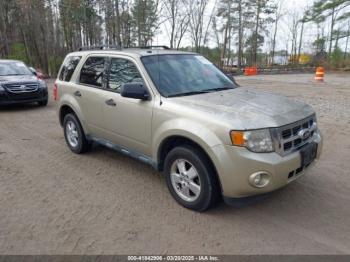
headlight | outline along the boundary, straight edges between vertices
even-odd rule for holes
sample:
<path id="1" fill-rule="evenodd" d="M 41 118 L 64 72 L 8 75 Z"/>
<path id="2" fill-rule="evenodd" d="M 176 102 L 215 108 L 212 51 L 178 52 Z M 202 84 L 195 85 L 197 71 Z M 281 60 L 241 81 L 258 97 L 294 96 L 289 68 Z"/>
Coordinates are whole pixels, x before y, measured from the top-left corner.
<path id="1" fill-rule="evenodd" d="M 270 131 L 269 129 L 260 129 L 262 130 L 242 131 L 231 131 L 231 140 L 233 145 L 238 146 L 246 147 L 248 149 L 253 152 L 260 153 L 262 153 L 273 152 L 274 150 L 273 144 L 271 136 Z"/>
<path id="2" fill-rule="evenodd" d="M 39 87 L 42 89 L 46 89 L 47 87 L 46 82 L 42 80 L 40 80 L 39 83 Z"/>

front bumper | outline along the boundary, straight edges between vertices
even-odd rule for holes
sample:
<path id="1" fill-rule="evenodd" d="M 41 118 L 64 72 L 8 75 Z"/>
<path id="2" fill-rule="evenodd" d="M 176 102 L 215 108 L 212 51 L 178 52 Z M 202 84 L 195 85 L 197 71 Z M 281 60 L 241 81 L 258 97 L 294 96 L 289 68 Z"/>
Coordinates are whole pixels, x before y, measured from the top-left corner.
<path id="1" fill-rule="evenodd" d="M 216 159 L 215 163 L 221 184 L 224 199 L 248 197 L 273 191 L 282 187 L 293 181 L 301 176 L 319 159 L 322 149 L 322 138 L 320 132 L 314 134 L 311 142 L 318 143 L 316 160 L 312 164 L 306 168 L 301 168 L 301 158 L 299 150 L 284 157 L 276 153 L 254 153 L 244 148 L 237 147 L 226 145 L 219 145 L 212 148 Z M 249 182 L 249 176 L 261 170 L 270 174 L 270 182 L 266 187 L 260 188 L 253 187 Z"/>
<path id="2" fill-rule="evenodd" d="M 1 106 L 5 105 L 18 104 L 31 103 L 38 102 L 42 102 L 48 99 L 48 92 L 47 88 L 41 88 L 37 90 L 38 91 L 19 94 L 11 94 L 5 91 L 0 91 L 0 104 Z"/>

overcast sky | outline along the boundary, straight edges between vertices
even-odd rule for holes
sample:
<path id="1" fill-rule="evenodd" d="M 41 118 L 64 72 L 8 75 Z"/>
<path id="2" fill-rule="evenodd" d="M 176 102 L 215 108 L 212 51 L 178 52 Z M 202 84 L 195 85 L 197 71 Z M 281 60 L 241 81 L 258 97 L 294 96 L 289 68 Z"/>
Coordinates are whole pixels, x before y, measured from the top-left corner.
<path id="1" fill-rule="evenodd" d="M 286 49 L 287 45 L 288 39 L 290 39 L 290 33 L 289 26 L 290 28 L 291 15 L 286 15 L 281 19 L 277 36 L 277 45 L 276 49 L 279 50 Z M 278 1 L 282 1 L 283 5 L 283 13 L 290 14 L 295 12 L 300 13 L 300 17 L 304 12 L 304 10 L 311 6 L 314 0 L 275 0 Z M 317 35 L 317 30 L 316 26 L 311 23 L 307 23 L 304 29 L 303 40 L 303 52 L 311 52 L 311 44 L 315 39 Z M 166 31 L 163 25 L 161 28 L 161 33 L 156 36 L 154 40 L 154 44 L 161 45 L 169 45 L 169 37 L 166 32 Z M 206 17 L 209 18 L 214 6 L 215 0 L 210 0 L 209 8 L 208 6 L 207 10 Z M 182 46 L 191 46 L 191 40 L 189 35 L 186 35 L 181 45 Z M 212 36 L 209 43 L 209 47 L 215 47 L 216 45 Z M 269 49 L 269 42 L 267 37 L 263 49 Z M 288 45 L 289 50 L 291 47 L 291 42 Z M 325 33 L 327 33 L 327 28 L 325 28 Z M 272 24 L 271 27 L 272 30 Z"/>

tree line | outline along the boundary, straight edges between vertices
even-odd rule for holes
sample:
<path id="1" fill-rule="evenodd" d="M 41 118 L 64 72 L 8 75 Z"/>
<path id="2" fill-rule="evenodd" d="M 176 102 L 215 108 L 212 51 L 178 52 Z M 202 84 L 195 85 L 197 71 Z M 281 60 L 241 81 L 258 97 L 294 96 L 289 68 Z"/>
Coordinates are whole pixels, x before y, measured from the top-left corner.
<path id="1" fill-rule="evenodd" d="M 311 47 L 306 47 L 313 52 L 313 56 L 320 59 L 324 62 L 336 66 L 350 66 L 348 53 L 350 32 L 350 0 L 315 0 L 312 5 L 302 10 L 286 10 L 284 0 L 88 0 L 0 0 L 0 57 L 20 59 L 52 75 L 56 74 L 64 56 L 69 52 L 77 49 L 82 46 L 104 45 L 115 45 L 127 47 L 152 45 L 158 36 L 167 36 L 168 45 L 175 49 L 187 49 L 203 54 L 220 66 L 235 65 L 240 68 L 249 65 L 271 66 L 277 63 L 277 57 L 284 56 L 288 63 L 299 64 L 307 40 L 304 34 L 306 28 L 314 27 L 316 34 L 312 36 Z M 284 28 L 284 38 L 278 35 L 283 24 Z"/>

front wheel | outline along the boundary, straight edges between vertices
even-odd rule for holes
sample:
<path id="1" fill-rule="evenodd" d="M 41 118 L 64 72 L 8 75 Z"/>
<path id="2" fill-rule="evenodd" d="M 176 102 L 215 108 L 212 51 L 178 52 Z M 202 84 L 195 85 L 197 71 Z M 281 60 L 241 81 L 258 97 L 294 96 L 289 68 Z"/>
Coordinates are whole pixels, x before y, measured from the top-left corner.
<path id="1" fill-rule="evenodd" d="M 216 177 L 215 172 L 209 162 L 207 156 L 199 150 L 193 147 L 187 146 L 179 146 L 170 151 L 165 160 L 165 175 L 168 188 L 171 194 L 178 203 L 187 208 L 197 211 L 204 211 L 216 203 L 220 195 L 220 191 Z"/>

